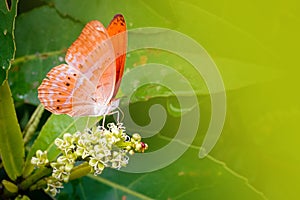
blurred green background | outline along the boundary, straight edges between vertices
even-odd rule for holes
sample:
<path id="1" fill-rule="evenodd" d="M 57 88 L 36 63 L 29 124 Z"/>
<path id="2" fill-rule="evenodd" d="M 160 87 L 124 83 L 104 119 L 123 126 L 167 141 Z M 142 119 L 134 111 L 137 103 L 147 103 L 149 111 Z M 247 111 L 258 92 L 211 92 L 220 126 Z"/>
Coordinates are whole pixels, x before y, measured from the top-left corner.
<path id="1" fill-rule="evenodd" d="M 217 144 L 207 158 L 199 159 L 198 154 L 210 117 L 210 106 L 209 93 L 197 92 L 201 114 L 198 134 L 189 150 L 178 160 L 167 167 L 158 171 L 142 174 L 131 174 L 110 170 L 106 170 L 101 178 L 88 177 L 68 184 L 57 199 L 123 199 L 142 199 L 137 193 L 153 199 L 250 199 L 299 199 L 300 161 L 300 139 L 298 126 L 300 118 L 299 72 L 300 20 L 300 3 L 295 0 L 280 1 L 276 0 L 252 1 L 225 0 L 207 1 L 197 0 L 141 1 L 71 0 L 19 1 L 19 13 L 16 23 L 16 61 L 9 75 L 10 83 L 17 107 L 18 115 L 21 123 L 25 124 L 33 108 L 38 102 L 36 89 L 48 70 L 59 63 L 59 57 L 64 56 L 64 51 L 78 36 L 85 23 L 93 19 L 98 19 L 106 25 L 115 14 L 122 13 L 126 18 L 128 29 L 151 26 L 168 28 L 179 31 L 194 39 L 205 48 L 215 62 L 222 76 L 225 85 L 227 97 L 227 117 L 222 134 Z M 176 102 L 176 98 L 165 90 L 152 90 L 148 88 L 141 88 L 136 92 L 131 108 L 132 116 L 140 126 L 149 123 L 148 110 L 151 105 L 158 103 L 163 105 L 169 111 L 167 122 L 159 134 L 146 140 L 152 150 L 158 149 L 169 142 L 167 138 L 172 138 L 176 132 L 180 116 L 168 108 L 171 102 Z M 148 62 L 167 63 L 184 74 L 190 81 L 196 92 L 205 87 L 204 83 L 195 77 L 190 66 L 179 59 L 161 52 L 152 53 L 139 51 L 127 58 L 126 72 L 135 67 L 140 67 Z M 105 180 L 112 181 L 108 184 Z"/>

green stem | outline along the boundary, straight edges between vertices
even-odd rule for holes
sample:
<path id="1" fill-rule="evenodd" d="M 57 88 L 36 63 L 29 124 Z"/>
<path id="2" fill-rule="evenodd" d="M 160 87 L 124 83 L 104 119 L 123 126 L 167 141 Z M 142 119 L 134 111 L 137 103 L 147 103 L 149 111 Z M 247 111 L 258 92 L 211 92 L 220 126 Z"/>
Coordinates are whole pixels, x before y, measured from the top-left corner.
<path id="1" fill-rule="evenodd" d="M 39 169 L 34 173 L 30 176 L 28 177 L 23 181 L 21 183 L 19 186 L 22 190 L 26 190 L 27 189 L 36 182 L 46 176 L 50 175 L 52 171 L 52 168 L 50 168 L 44 167 Z"/>
<path id="2" fill-rule="evenodd" d="M 38 190 L 42 188 L 46 185 L 47 185 L 47 181 L 43 179 L 41 180 L 40 180 L 36 183 L 31 186 L 30 186 L 29 190 L 31 191 L 36 190 Z"/>
<path id="3" fill-rule="evenodd" d="M 34 112 L 31 117 L 29 121 L 24 129 L 23 133 L 24 137 L 24 145 L 26 145 L 30 140 L 34 134 L 39 123 L 39 122 L 44 110 L 44 106 L 43 108 L 42 104 L 39 104 L 39 105 Z"/>
<path id="4" fill-rule="evenodd" d="M 65 52 L 65 49 L 61 50 L 60 50 L 44 53 L 40 54 L 36 53 L 38 54 L 33 54 L 20 57 L 15 59 L 12 64 L 15 65 L 31 60 L 38 59 L 44 59 L 50 56 L 53 56 L 61 54 Z"/>

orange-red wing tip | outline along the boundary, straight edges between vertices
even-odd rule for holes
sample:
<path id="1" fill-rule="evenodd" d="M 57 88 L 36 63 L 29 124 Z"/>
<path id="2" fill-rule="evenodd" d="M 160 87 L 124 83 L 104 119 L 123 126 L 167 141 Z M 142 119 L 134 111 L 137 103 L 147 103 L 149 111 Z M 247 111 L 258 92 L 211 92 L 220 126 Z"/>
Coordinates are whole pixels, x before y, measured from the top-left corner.
<path id="1" fill-rule="evenodd" d="M 125 17 L 121 14 L 117 14 L 113 17 L 113 21 L 115 18 L 121 17 L 119 18 L 123 18 Z"/>

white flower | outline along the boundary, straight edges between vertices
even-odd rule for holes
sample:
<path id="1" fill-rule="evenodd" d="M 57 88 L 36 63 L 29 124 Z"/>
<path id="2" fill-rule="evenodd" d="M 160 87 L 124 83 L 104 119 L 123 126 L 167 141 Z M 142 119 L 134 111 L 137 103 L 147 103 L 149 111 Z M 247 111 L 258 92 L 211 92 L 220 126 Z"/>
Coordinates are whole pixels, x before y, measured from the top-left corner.
<path id="1" fill-rule="evenodd" d="M 36 157 L 32 157 L 31 162 L 32 164 L 37 166 L 40 167 L 45 165 L 49 163 L 49 161 L 47 157 L 47 151 L 44 151 L 44 152 L 40 150 L 37 150 L 36 155 Z"/>

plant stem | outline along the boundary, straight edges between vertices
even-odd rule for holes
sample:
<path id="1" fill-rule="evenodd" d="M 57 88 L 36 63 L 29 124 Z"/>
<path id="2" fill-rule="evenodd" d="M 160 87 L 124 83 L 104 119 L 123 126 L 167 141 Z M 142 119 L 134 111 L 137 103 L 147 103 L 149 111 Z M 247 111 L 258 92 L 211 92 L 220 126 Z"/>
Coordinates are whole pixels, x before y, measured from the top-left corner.
<path id="1" fill-rule="evenodd" d="M 43 188 L 43 185 L 44 187 L 47 183 L 47 181 L 43 179 L 41 180 L 40 180 L 36 183 L 31 186 L 30 186 L 29 190 L 31 191 L 36 190 Z"/>
<path id="2" fill-rule="evenodd" d="M 51 174 L 52 170 L 51 168 L 44 167 L 39 169 L 34 173 L 30 176 L 25 179 L 26 180 L 22 181 L 20 185 L 19 184 L 20 189 L 25 190 L 27 189 L 36 182 L 42 178 L 46 176 Z"/>
<path id="3" fill-rule="evenodd" d="M 29 121 L 24 129 L 23 133 L 24 139 L 24 145 L 26 145 L 30 140 L 35 132 L 38 125 L 41 117 L 43 113 L 44 109 L 42 105 L 43 104 L 39 104 L 39 105 L 34 112 L 31 117 Z"/>
<path id="4" fill-rule="evenodd" d="M 61 50 L 60 50 L 49 52 L 44 53 L 40 54 L 39 53 L 23 56 L 15 59 L 12 64 L 15 65 L 31 60 L 38 59 L 44 59 L 50 56 L 53 56 L 61 54 L 65 52 L 65 49 Z"/>

